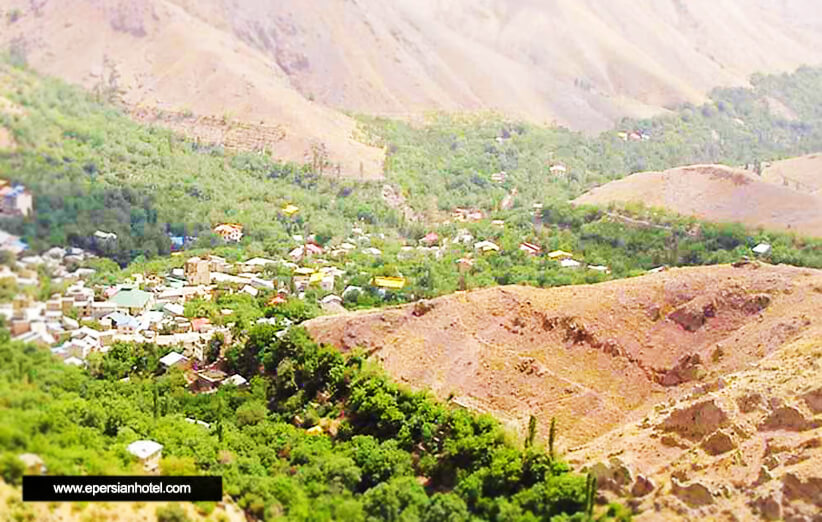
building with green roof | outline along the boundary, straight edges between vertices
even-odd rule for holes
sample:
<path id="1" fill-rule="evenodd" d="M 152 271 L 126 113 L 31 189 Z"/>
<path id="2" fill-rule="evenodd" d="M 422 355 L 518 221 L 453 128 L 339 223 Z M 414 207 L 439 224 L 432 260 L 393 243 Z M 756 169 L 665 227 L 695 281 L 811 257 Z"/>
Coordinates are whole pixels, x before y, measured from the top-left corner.
<path id="1" fill-rule="evenodd" d="M 154 296 L 152 293 L 129 287 L 123 287 L 113 296 L 109 299 L 108 303 L 112 304 L 117 310 L 126 310 L 133 315 L 139 315 L 143 312 L 148 310 L 154 303 Z"/>

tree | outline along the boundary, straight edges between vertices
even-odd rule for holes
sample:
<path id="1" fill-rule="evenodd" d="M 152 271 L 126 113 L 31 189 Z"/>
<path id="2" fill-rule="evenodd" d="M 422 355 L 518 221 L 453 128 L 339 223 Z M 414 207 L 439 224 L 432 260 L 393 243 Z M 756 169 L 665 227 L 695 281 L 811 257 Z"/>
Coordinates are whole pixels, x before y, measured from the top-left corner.
<path id="1" fill-rule="evenodd" d="M 528 434 L 526 441 L 526 448 L 529 448 L 533 446 L 536 435 L 537 427 L 537 420 L 535 416 L 531 415 L 529 419 Z M 553 421 L 552 424 L 553 427 Z"/>
<path id="2" fill-rule="evenodd" d="M 190 522 L 190 519 L 180 504 L 176 503 L 170 503 L 163 506 L 158 507 L 155 512 L 157 518 L 157 522 Z"/>

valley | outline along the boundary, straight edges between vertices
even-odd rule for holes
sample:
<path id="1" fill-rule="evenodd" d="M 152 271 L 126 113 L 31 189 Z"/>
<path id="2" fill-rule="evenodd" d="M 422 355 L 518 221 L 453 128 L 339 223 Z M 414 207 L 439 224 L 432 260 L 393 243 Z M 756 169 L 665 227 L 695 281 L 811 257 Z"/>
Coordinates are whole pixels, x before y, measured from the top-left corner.
<path id="1" fill-rule="evenodd" d="M 813 0 L 617 0 L 347 1 L 179 0 L 0 0 L 0 357 L 0 521 L 49 520 L 239 521 L 606 522 L 689 520 L 817 522 L 822 507 L 822 378 L 822 16 Z M 76 475 L 221 476 L 222 496 L 207 502 L 22 502 L 21 480 L 25 474 Z"/>

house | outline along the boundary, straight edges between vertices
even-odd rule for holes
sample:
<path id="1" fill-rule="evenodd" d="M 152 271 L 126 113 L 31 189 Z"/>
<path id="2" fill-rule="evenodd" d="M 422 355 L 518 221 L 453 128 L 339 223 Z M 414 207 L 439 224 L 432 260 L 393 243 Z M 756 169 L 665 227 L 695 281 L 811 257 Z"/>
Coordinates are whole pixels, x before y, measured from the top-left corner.
<path id="1" fill-rule="evenodd" d="M 305 243 L 305 251 L 307 255 L 322 255 L 324 251 L 322 247 L 314 243 Z"/>
<path id="2" fill-rule="evenodd" d="M 112 327 L 116 329 L 118 333 L 128 334 L 135 333 L 143 329 L 143 324 L 138 318 L 122 312 L 114 312 L 102 318 L 111 322 Z"/>
<path id="3" fill-rule="evenodd" d="M 284 296 L 280 295 L 277 295 L 273 297 L 267 302 L 268 307 L 269 306 L 275 306 L 279 305 L 284 304 L 288 301 L 287 300 Z"/>
<path id="4" fill-rule="evenodd" d="M 241 290 L 241 292 L 243 292 L 255 297 L 259 294 L 259 290 L 256 288 L 250 285 L 245 285 Z"/>
<path id="5" fill-rule="evenodd" d="M 193 332 L 203 332 L 208 330 L 212 327 L 210 319 L 206 318 L 195 318 L 190 321 Z"/>
<path id="6" fill-rule="evenodd" d="M 248 382 L 245 378 L 238 374 L 230 376 L 223 381 L 222 386 L 227 384 L 237 386 L 238 388 L 247 386 Z"/>
<path id="7" fill-rule="evenodd" d="M 179 367 L 183 367 L 188 361 L 188 359 L 180 353 L 172 351 L 162 357 L 159 361 L 164 367 L 169 368 L 176 366 Z"/>
<path id="8" fill-rule="evenodd" d="M 458 266 L 459 273 L 463 273 L 468 271 L 472 268 L 474 264 L 474 260 L 467 257 L 463 257 L 455 261 Z"/>
<path id="9" fill-rule="evenodd" d="M 113 233 L 98 230 L 93 234 L 93 238 L 95 241 L 105 243 L 105 242 L 114 241 L 117 239 L 117 235 Z"/>
<path id="10" fill-rule="evenodd" d="M 150 308 L 154 302 L 154 294 L 131 287 L 124 286 L 111 297 L 107 302 L 119 310 L 124 310 L 133 315 L 139 315 Z"/>
<path id="11" fill-rule="evenodd" d="M 553 175 L 557 176 L 564 175 L 567 173 L 567 168 L 565 165 L 561 164 L 554 164 L 549 168 L 549 172 Z"/>
<path id="12" fill-rule="evenodd" d="M 23 453 L 18 456 L 18 458 L 23 464 L 25 468 L 25 475 L 43 475 L 46 473 L 47 469 L 42 458 L 35 454 L 31 453 Z"/>
<path id="13" fill-rule="evenodd" d="M 491 252 L 497 252 L 501 248 L 494 243 L 488 240 L 484 241 L 477 242 L 474 246 L 475 249 L 480 251 L 484 253 Z"/>
<path id="14" fill-rule="evenodd" d="M 283 215 L 284 214 L 289 217 L 290 217 L 294 216 L 298 211 L 299 213 L 299 207 L 296 206 L 292 204 L 289 204 L 282 208 Z"/>
<path id="15" fill-rule="evenodd" d="M 15 215 L 29 216 L 33 209 L 33 198 L 31 192 L 22 185 L 10 185 L 7 180 L 0 180 L 0 213 Z"/>
<path id="16" fill-rule="evenodd" d="M 529 255 L 535 256 L 541 254 L 541 248 L 533 243 L 524 242 L 520 244 L 519 249 Z"/>
<path id="17" fill-rule="evenodd" d="M 77 357 L 71 356 L 66 358 L 63 362 L 66 364 L 75 366 L 80 367 L 85 365 L 85 362 L 81 359 Z"/>
<path id="18" fill-rule="evenodd" d="M 184 306 L 180 304 L 172 303 L 168 303 L 163 306 L 163 310 L 169 314 L 173 316 L 180 317 L 184 316 Z"/>
<path id="19" fill-rule="evenodd" d="M 0 250 L 10 251 L 14 255 L 18 255 L 29 247 L 22 241 L 20 237 L 10 234 L 4 231 L 0 230 Z"/>
<path id="20" fill-rule="evenodd" d="M 766 243 L 760 243 L 752 249 L 754 253 L 760 256 L 766 256 L 770 254 L 772 250 L 771 245 Z"/>
<path id="21" fill-rule="evenodd" d="M 262 271 L 264 267 L 270 264 L 276 264 L 276 261 L 269 259 L 260 257 L 256 257 L 243 262 L 243 270 L 247 272 L 257 273 Z"/>
<path id="22" fill-rule="evenodd" d="M 491 224 L 494 226 L 499 227 L 504 227 L 505 223 L 505 221 L 503 220 L 492 220 Z"/>
<path id="23" fill-rule="evenodd" d="M 549 253 L 548 257 L 553 260 L 558 260 L 569 259 L 573 257 L 572 253 L 561 250 L 557 250 Z"/>
<path id="24" fill-rule="evenodd" d="M 581 267 L 581 263 L 575 260 L 571 259 L 563 259 L 560 261 L 560 265 L 563 269 L 564 268 L 576 269 Z"/>
<path id="25" fill-rule="evenodd" d="M 435 232 L 431 232 L 426 235 L 422 238 L 420 242 L 427 246 L 431 246 L 437 244 L 439 241 L 439 236 Z"/>
<path id="26" fill-rule="evenodd" d="M 147 440 L 139 440 L 131 443 L 127 447 L 127 451 L 138 459 L 146 471 L 152 472 L 157 470 L 160 462 L 163 446 L 155 441 Z"/>
<path id="27" fill-rule="evenodd" d="M 406 285 L 406 281 L 404 277 L 392 277 L 378 276 L 373 278 L 371 284 L 380 288 L 388 289 L 393 290 L 398 290 L 402 289 Z"/>
<path id="28" fill-rule="evenodd" d="M 211 272 L 209 260 L 198 257 L 192 257 L 185 262 L 184 274 L 186 281 L 191 285 L 209 285 L 211 280 Z"/>
<path id="29" fill-rule="evenodd" d="M 289 252 L 288 255 L 293 261 L 297 262 L 303 259 L 305 255 L 305 246 L 298 246 Z"/>
<path id="30" fill-rule="evenodd" d="M 359 294 L 363 292 L 362 288 L 358 286 L 349 285 L 343 290 L 342 295 L 343 299 L 350 299 L 355 298 Z"/>
<path id="31" fill-rule="evenodd" d="M 228 271 L 231 267 L 230 263 L 227 262 L 225 258 L 219 256 L 213 255 L 209 255 L 210 267 L 211 272 L 224 272 Z"/>
<path id="32" fill-rule="evenodd" d="M 342 304 L 342 298 L 336 295 L 332 294 L 326 296 L 321 299 L 321 304 L 329 304 L 333 303 Z"/>
<path id="33" fill-rule="evenodd" d="M 192 386 L 195 390 L 200 392 L 216 390 L 226 378 L 228 374 L 219 370 L 209 369 L 197 373 L 197 377 Z"/>
<path id="34" fill-rule="evenodd" d="M 243 236 L 243 225 L 235 223 L 222 223 L 224 224 L 219 224 L 213 228 L 213 232 L 221 237 L 225 242 L 239 242 Z"/>
<path id="35" fill-rule="evenodd" d="M 454 210 L 452 214 L 455 219 L 462 222 L 469 221 L 479 221 L 483 219 L 484 215 L 481 210 L 473 209 L 459 208 L 459 207 Z"/>
<path id="36" fill-rule="evenodd" d="M 497 183 L 501 183 L 505 182 L 507 176 L 506 172 L 502 171 L 501 172 L 495 173 L 491 175 L 491 181 Z"/>
<path id="37" fill-rule="evenodd" d="M 610 268 L 606 266 L 598 265 L 588 265 L 588 269 L 594 271 L 607 274 L 610 274 L 611 272 Z"/>

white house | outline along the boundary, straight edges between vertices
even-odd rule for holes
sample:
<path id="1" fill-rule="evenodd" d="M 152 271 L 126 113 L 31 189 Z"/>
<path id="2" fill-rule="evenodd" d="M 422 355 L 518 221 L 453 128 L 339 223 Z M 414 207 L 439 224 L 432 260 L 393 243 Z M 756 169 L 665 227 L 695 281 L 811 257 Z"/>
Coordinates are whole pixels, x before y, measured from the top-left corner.
<path id="1" fill-rule="evenodd" d="M 188 359 L 180 353 L 171 351 L 159 360 L 160 363 L 167 368 L 177 365 L 181 366 L 186 363 Z"/>
<path id="2" fill-rule="evenodd" d="M 138 459 L 143 465 L 145 471 L 155 471 L 158 467 L 163 446 L 155 441 L 147 440 L 139 440 L 128 444 L 127 451 Z"/>
<path id="3" fill-rule="evenodd" d="M 568 268 L 575 269 L 580 267 L 581 263 L 573 259 L 564 259 L 560 261 L 560 266 L 564 268 Z"/>
<path id="4" fill-rule="evenodd" d="M 763 256 L 767 255 L 771 253 L 772 249 L 771 245 L 766 243 L 760 243 L 752 249 L 754 253 L 758 255 Z"/>

